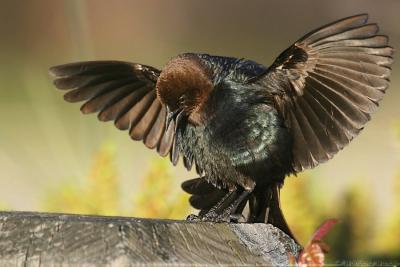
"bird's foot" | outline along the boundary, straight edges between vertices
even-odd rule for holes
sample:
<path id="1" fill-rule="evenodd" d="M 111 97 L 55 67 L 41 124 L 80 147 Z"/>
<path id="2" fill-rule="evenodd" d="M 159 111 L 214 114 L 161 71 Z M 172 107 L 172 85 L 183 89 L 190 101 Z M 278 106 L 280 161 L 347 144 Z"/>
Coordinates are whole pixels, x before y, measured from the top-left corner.
<path id="1" fill-rule="evenodd" d="M 195 215 L 196 214 L 191 214 L 187 216 L 186 221 L 197 222 L 197 221 L 201 221 L 201 216 Z"/>
<path id="2" fill-rule="evenodd" d="M 219 214 L 214 211 L 211 211 L 201 216 L 192 214 L 190 214 L 186 219 L 187 221 L 196 222 L 209 222 L 220 223 L 224 222 L 229 223 L 234 223 L 245 222 L 245 217 L 241 214 L 230 214 L 226 212 Z"/>
<path id="3" fill-rule="evenodd" d="M 215 223 L 224 222 L 230 222 L 230 216 L 229 214 L 221 213 L 222 214 L 215 212 L 217 211 L 210 211 L 208 212 L 202 216 L 201 220 L 207 222 L 217 222 Z"/>
<path id="4" fill-rule="evenodd" d="M 242 222 L 246 222 L 246 220 L 241 213 L 241 209 L 238 214 L 236 211 L 241 202 L 246 200 L 251 191 L 252 190 L 246 190 L 241 192 L 239 196 L 236 196 L 237 191 L 229 192 L 217 205 L 213 207 L 204 214 L 202 215 L 194 215 L 192 214 L 187 217 L 187 220 L 190 221 L 219 222 L 234 223 Z M 228 198 L 232 195 L 236 197 L 234 200 L 227 203 L 225 203 Z"/>
<path id="5" fill-rule="evenodd" d="M 232 214 L 230 215 L 230 219 L 232 223 L 244 223 L 246 222 L 246 218 L 240 213 L 241 214 Z"/>

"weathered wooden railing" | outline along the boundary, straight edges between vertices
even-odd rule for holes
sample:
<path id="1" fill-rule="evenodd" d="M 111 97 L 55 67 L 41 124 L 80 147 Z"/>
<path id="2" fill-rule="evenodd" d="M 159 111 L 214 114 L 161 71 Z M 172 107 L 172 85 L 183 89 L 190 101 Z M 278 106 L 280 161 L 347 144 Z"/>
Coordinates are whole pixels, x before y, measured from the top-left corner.
<path id="1" fill-rule="evenodd" d="M 277 228 L 267 224 L 256 224 L 194 223 L 182 221 L 144 219 L 117 217 L 90 216 L 25 212 L 0 212 L 0 266 L 136 266 L 214 266 L 287 266 L 289 253 L 296 255 L 299 248 L 294 241 Z"/>

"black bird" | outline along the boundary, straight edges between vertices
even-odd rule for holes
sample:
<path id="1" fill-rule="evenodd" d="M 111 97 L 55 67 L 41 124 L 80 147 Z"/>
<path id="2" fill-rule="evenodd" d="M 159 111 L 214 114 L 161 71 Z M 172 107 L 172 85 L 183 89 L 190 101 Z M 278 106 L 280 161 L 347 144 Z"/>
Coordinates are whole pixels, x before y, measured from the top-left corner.
<path id="1" fill-rule="evenodd" d="M 270 222 L 292 236 L 279 206 L 279 192 L 285 177 L 316 166 L 328 160 L 357 136 L 378 106 L 389 84 L 393 51 L 386 36 L 378 35 L 378 24 L 367 24 L 368 14 L 362 14 L 343 19 L 314 30 L 300 39 L 279 55 L 273 64 L 267 67 L 250 60 L 191 53 L 181 54 L 169 61 L 162 70 L 141 64 L 117 61 L 103 61 L 81 62 L 51 67 L 50 72 L 58 78 L 53 82 L 57 88 L 67 91 L 63 98 L 69 102 L 85 101 L 81 108 L 83 114 L 97 112 L 100 121 L 113 121 L 119 130 L 128 130 L 132 140 L 142 140 L 148 148 L 155 149 L 162 156 L 169 155 L 171 162 L 175 165 L 181 155 L 185 167 L 190 170 L 193 165 L 200 177 L 183 183 L 182 188 L 193 195 L 190 200 L 193 206 L 201 210 L 198 216 L 190 216 L 191 220 L 229 221 L 242 213 L 245 204 L 250 203 L 246 222 Z"/>

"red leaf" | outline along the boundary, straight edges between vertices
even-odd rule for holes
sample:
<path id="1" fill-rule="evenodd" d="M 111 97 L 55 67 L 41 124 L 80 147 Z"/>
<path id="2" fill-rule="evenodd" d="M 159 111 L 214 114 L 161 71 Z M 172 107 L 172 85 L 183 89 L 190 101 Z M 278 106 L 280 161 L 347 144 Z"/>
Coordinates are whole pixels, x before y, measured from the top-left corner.
<path id="1" fill-rule="evenodd" d="M 338 220 L 336 219 L 328 219 L 316 230 L 312 237 L 311 242 L 317 241 L 321 241 L 321 240 L 331 229 L 334 224 L 338 223 Z"/>
<path id="2" fill-rule="evenodd" d="M 327 253 L 330 247 L 321 241 L 321 240 L 330 230 L 334 224 L 338 223 L 338 220 L 334 219 L 328 219 L 317 229 L 313 235 L 311 240 L 303 249 L 298 256 L 297 261 L 297 266 L 302 267 L 324 267 L 325 261 L 325 253 Z M 290 266 L 294 266 L 293 261 L 293 255 L 289 255 Z"/>

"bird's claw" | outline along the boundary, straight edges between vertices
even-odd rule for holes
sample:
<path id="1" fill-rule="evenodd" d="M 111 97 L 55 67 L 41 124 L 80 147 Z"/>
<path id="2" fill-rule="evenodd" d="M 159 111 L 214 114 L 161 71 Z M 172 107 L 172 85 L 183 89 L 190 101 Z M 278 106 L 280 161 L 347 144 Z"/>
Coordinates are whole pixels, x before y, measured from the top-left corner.
<path id="1" fill-rule="evenodd" d="M 230 222 L 230 218 L 229 214 L 227 217 L 225 214 L 219 214 L 213 211 L 207 213 L 203 216 L 202 216 L 201 220 L 207 222 L 213 222 L 217 223 L 224 222 Z"/>
<path id="2" fill-rule="evenodd" d="M 197 221 L 201 221 L 201 217 L 197 215 L 193 214 L 191 214 L 187 216 L 186 221 L 191 221 L 195 222 Z"/>
<path id="3" fill-rule="evenodd" d="M 187 221 L 196 222 L 206 222 L 223 223 L 221 222 L 230 223 L 234 223 L 245 222 L 245 219 L 242 214 L 229 214 L 225 213 L 219 214 L 215 212 L 212 211 L 207 213 L 202 216 L 191 214 L 186 218 Z"/>
<path id="4" fill-rule="evenodd" d="M 230 217 L 230 222 L 237 223 L 244 223 L 246 222 L 246 218 L 241 214 L 231 214 Z"/>

